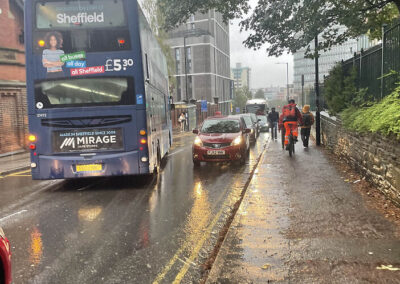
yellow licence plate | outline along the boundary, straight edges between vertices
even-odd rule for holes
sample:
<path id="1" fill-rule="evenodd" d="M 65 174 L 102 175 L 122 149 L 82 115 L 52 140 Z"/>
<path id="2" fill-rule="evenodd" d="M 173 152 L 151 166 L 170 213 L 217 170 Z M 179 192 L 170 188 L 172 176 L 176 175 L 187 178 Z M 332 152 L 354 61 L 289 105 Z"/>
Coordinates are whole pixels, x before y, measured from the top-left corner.
<path id="1" fill-rule="evenodd" d="M 86 172 L 101 171 L 102 169 L 102 165 L 100 164 L 88 164 L 86 165 L 76 165 L 76 171 L 79 172 Z"/>

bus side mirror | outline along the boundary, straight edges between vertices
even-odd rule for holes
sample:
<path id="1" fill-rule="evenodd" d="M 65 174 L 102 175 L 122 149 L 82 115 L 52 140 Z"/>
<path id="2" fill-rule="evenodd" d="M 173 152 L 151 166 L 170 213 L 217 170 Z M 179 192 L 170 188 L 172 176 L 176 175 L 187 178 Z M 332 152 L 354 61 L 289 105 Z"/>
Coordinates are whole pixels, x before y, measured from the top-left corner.
<path id="1" fill-rule="evenodd" d="M 193 131 L 193 134 L 199 134 L 199 130 L 197 129 L 193 129 L 192 133 Z"/>

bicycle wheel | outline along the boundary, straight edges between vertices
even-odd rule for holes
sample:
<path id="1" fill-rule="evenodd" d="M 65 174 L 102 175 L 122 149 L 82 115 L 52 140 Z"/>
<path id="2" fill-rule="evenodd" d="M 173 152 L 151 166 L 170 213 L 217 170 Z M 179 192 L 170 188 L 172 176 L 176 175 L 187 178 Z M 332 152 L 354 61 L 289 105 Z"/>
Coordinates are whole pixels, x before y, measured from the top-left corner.
<path id="1" fill-rule="evenodd" d="M 289 155 L 291 158 L 293 154 L 294 144 L 293 138 L 291 135 L 289 138 Z"/>
<path id="2" fill-rule="evenodd" d="M 293 154 L 295 154 L 295 146 L 296 144 L 293 140 L 293 147 L 292 145 L 293 150 L 292 148 L 293 151 Z"/>

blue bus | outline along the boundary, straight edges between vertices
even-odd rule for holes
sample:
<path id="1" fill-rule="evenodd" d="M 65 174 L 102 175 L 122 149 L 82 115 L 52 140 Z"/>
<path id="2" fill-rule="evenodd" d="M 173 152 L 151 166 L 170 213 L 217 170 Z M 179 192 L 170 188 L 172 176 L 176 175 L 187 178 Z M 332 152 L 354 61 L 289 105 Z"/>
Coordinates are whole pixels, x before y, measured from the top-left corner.
<path id="1" fill-rule="evenodd" d="M 170 118 L 170 101 L 168 95 L 168 80 L 166 60 L 136 0 L 25 0 L 25 29 L 28 109 L 30 135 L 31 167 L 33 179 L 54 179 L 149 174 L 157 172 L 162 159 L 168 152 L 172 143 L 172 126 Z"/>

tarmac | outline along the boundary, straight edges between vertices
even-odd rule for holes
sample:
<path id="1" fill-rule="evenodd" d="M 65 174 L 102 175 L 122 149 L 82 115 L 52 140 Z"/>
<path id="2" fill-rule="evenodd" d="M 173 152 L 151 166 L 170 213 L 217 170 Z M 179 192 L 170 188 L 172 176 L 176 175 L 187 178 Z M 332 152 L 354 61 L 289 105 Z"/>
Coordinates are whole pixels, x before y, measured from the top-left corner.
<path id="1" fill-rule="evenodd" d="M 3 154 L 0 155 L 0 176 L 10 174 L 14 172 L 30 168 L 30 153 L 22 150 L 22 151 L 11 152 Z"/>
<path id="2" fill-rule="evenodd" d="M 325 154 L 324 150 L 311 145 L 309 149 L 303 149 L 301 143 L 297 143 L 295 156 L 290 158 L 287 152 L 282 150 L 280 140 L 270 142 L 255 173 L 208 276 L 207 283 L 400 283 L 400 228 L 373 209 L 368 207 L 362 197 L 340 173 Z M 30 164 L 28 151 L 0 155 L 0 176 L 24 169 L 28 169 Z M 183 137 L 190 133 L 174 133 Z"/>
<path id="3" fill-rule="evenodd" d="M 321 149 L 313 145 L 308 149 L 303 149 L 302 143 L 297 143 L 295 156 L 290 158 L 287 151 L 282 150 L 280 140 L 272 141 L 267 148 L 227 234 L 207 279 L 207 283 L 367 283 L 400 283 L 400 228 L 374 209 L 367 207 L 362 197 L 340 173 Z"/>

